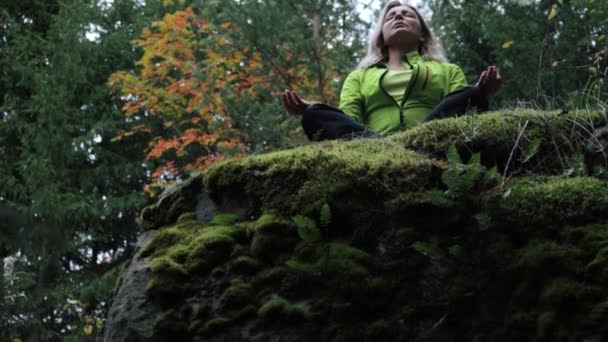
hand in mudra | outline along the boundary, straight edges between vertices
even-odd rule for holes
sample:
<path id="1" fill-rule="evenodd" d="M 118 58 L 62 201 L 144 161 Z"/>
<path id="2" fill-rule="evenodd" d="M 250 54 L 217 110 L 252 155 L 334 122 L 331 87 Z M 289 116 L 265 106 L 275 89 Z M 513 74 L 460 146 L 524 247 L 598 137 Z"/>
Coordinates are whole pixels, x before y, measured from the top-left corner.
<path id="1" fill-rule="evenodd" d="M 291 114 L 301 115 L 311 104 L 307 101 L 301 98 L 296 92 L 290 90 L 286 90 L 281 93 L 281 98 L 283 105 L 287 111 Z"/>
<path id="2" fill-rule="evenodd" d="M 496 94 L 499 90 L 501 86 L 502 82 L 502 78 L 499 71 L 497 67 L 492 65 L 482 72 L 480 76 L 479 80 L 476 85 L 479 87 L 483 95 L 490 97 Z"/>

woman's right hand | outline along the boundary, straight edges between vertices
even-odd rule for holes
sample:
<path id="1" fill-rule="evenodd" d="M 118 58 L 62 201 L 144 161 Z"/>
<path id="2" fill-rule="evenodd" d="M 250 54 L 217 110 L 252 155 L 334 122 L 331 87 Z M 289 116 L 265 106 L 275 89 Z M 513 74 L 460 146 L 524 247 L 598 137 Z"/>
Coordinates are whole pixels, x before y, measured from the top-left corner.
<path id="1" fill-rule="evenodd" d="M 311 103 L 301 98 L 296 92 L 287 89 L 281 93 L 281 98 L 283 105 L 287 111 L 291 114 L 302 115 L 305 110 L 311 105 Z"/>

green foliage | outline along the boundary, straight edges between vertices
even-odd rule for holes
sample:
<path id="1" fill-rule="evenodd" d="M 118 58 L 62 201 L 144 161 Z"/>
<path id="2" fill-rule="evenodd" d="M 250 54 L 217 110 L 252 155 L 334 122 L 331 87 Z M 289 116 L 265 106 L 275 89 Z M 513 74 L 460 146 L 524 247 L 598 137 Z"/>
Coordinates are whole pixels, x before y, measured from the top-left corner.
<path id="1" fill-rule="evenodd" d="M 494 102 L 499 105 L 531 102 L 541 106 L 557 107 L 567 105 L 571 108 L 584 108 L 588 105 L 595 107 L 599 104 L 605 108 L 606 89 L 603 85 L 602 95 L 598 96 L 601 80 L 606 78 L 608 45 L 605 15 L 608 11 L 608 2 L 582 0 L 560 1 L 498 0 L 494 1 L 476 0 L 433 0 L 429 2 L 434 28 L 442 40 L 448 56 L 452 62 L 462 66 L 470 83 L 476 82 L 482 70 L 491 64 L 499 65 L 506 81 Z M 571 92 L 578 94 L 574 99 L 570 99 Z M 597 99 L 603 99 L 603 106 Z"/>
<path id="2" fill-rule="evenodd" d="M 473 217 L 479 230 L 486 230 L 491 224 L 491 218 L 489 214 L 481 211 L 483 205 L 484 193 L 489 191 L 498 184 L 501 178 L 495 166 L 488 170 L 481 165 L 480 153 L 476 153 L 471 156 L 467 163 L 463 163 L 459 153 L 454 144 L 448 149 L 447 156 L 448 166 L 443 172 L 441 178 L 446 190 L 433 189 L 426 192 L 424 196 L 425 200 L 435 205 L 440 207 L 453 209 L 448 221 L 453 220 L 457 221 L 468 220 Z M 418 251 L 424 254 L 430 254 L 430 250 L 426 244 L 412 246 Z"/>
<path id="3" fill-rule="evenodd" d="M 463 163 L 457 150 L 454 144 L 449 149 L 447 154 L 448 166 L 444 171 L 442 175 L 442 180 L 447 189 L 443 191 L 435 190 L 428 191 L 425 198 L 432 203 L 439 206 L 448 207 L 454 206 L 459 203 L 468 203 L 472 200 L 471 196 L 477 196 L 477 192 L 481 189 L 488 189 L 497 183 L 500 177 L 495 167 L 487 171 L 480 163 L 480 153 L 474 153 L 466 164 Z"/>
<path id="4" fill-rule="evenodd" d="M 421 241 L 417 241 L 410 246 L 416 251 L 426 256 L 436 257 L 441 255 L 441 253 L 436 245 L 432 243 Z"/>

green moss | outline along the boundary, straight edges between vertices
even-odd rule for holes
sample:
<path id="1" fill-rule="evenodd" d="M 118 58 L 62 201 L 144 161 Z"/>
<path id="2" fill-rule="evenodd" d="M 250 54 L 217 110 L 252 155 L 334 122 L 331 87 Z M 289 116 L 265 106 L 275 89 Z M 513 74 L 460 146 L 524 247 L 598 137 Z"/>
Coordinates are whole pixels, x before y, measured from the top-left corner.
<path id="1" fill-rule="evenodd" d="M 309 312 L 303 307 L 299 305 L 294 305 L 282 298 L 273 298 L 264 303 L 257 311 L 257 315 L 266 323 L 276 324 L 282 322 L 299 322 L 310 318 Z"/>
<path id="2" fill-rule="evenodd" d="M 236 242 L 229 234 L 233 231 L 227 227 L 211 227 L 204 230 L 189 243 L 191 250 L 187 258 L 186 265 L 188 269 L 192 271 L 197 270 L 201 271 L 208 270 L 227 260 L 231 254 Z"/>
<path id="3" fill-rule="evenodd" d="M 515 182 L 508 189 L 501 206 L 506 212 L 499 215 L 510 222 L 525 222 L 529 224 L 546 224 L 557 223 L 562 224 L 570 222 L 578 224 L 592 221 L 598 217 L 602 217 L 608 208 L 608 182 L 594 178 L 585 177 L 567 178 L 554 177 L 546 178 L 524 178 Z"/>
<path id="4" fill-rule="evenodd" d="M 542 155 L 545 159 L 538 159 L 545 164 L 554 164 L 566 155 L 581 151 L 594 128 L 606 125 L 606 119 L 601 111 L 574 111 L 564 115 L 557 112 L 550 112 L 527 109 L 503 110 L 474 116 L 468 115 L 457 118 L 451 118 L 432 121 L 388 138 L 403 145 L 407 148 L 428 153 L 435 156 L 444 156 L 449 147 L 455 144 L 463 150 L 473 153 L 482 152 L 482 160 L 493 159 L 506 163 L 512 152 L 517 152 L 510 164 L 517 164 L 519 151 L 527 151 L 529 145 L 538 138 L 540 142 L 537 155 Z M 525 139 L 516 139 L 521 133 L 525 124 Z M 560 146 L 560 151 L 555 150 L 555 146 Z M 513 148 L 516 141 L 518 142 L 517 148 Z M 531 169 L 540 165 L 530 165 Z M 554 154 L 555 158 L 546 158 Z M 560 167 L 559 172 L 563 171 L 564 167 Z"/>
<path id="5" fill-rule="evenodd" d="M 605 324 L 605 323 L 608 318 L 608 301 L 604 301 L 594 305 L 589 315 L 589 318 L 592 323 L 601 324 Z"/>
<path id="6" fill-rule="evenodd" d="M 257 310 L 255 306 L 253 305 L 248 305 L 243 308 L 243 309 L 230 313 L 229 315 L 232 320 L 236 322 L 241 321 L 248 319 L 253 318 L 256 316 Z"/>
<path id="7" fill-rule="evenodd" d="M 187 212 L 180 215 L 179 216 L 176 222 L 179 223 L 191 221 L 195 221 L 197 220 L 195 212 Z"/>
<path id="8" fill-rule="evenodd" d="M 227 318 L 223 317 L 217 317 L 206 322 L 202 329 L 201 333 L 206 336 L 210 336 L 216 334 L 226 328 L 231 322 L 231 320 Z"/>
<path id="9" fill-rule="evenodd" d="M 588 285 L 566 278 L 559 278 L 552 281 L 543 291 L 541 297 L 541 302 L 545 304 L 551 304 L 556 305 L 580 302 L 596 297 L 602 293 L 600 288 Z"/>
<path id="10" fill-rule="evenodd" d="M 398 339 L 396 335 L 398 332 L 396 328 L 395 323 L 390 322 L 386 320 L 377 320 L 372 322 L 366 326 L 365 336 L 367 337 L 367 340 L 374 341 L 393 341 Z"/>
<path id="11" fill-rule="evenodd" d="M 232 263 L 231 271 L 235 272 L 239 274 L 251 275 L 256 273 L 257 271 L 261 269 L 262 265 L 258 260 L 253 258 L 249 256 L 238 256 Z"/>
<path id="12" fill-rule="evenodd" d="M 253 238 L 251 243 L 250 250 L 251 254 L 267 262 L 276 262 L 279 255 L 291 252 L 298 241 L 297 236 L 285 237 L 281 237 L 256 233 Z"/>
<path id="13" fill-rule="evenodd" d="M 181 214 L 193 211 L 196 204 L 196 196 L 200 193 L 202 185 L 202 177 L 195 176 L 180 184 L 177 184 L 172 187 L 165 190 L 160 196 L 158 202 L 153 205 L 146 207 L 142 212 L 140 219 L 141 226 L 145 230 L 153 229 L 174 223 Z"/>
<path id="14" fill-rule="evenodd" d="M 186 245 L 182 243 L 178 243 L 166 249 L 165 254 L 169 257 L 177 262 L 182 264 L 185 263 L 188 256 L 190 252 L 190 248 Z"/>
<path id="15" fill-rule="evenodd" d="M 296 228 L 293 222 L 286 220 L 275 214 L 266 213 L 260 217 L 252 227 L 254 233 L 250 248 L 251 254 L 266 261 L 275 261 L 276 257 L 283 253 L 291 252 L 298 240 Z"/>
<path id="16" fill-rule="evenodd" d="M 145 291 L 148 296 L 158 299 L 162 301 L 171 299 L 183 294 L 184 289 L 187 287 L 183 280 L 176 279 L 167 275 L 162 276 L 153 276 L 146 286 Z"/>
<path id="17" fill-rule="evenodd" d="M 152 260 L 150 264 L 153 273 L 151 278 L 146 287 L 146 293 L 150 296 L 159 298 L 164 297 L 172 297 L 181 293 L 187 288 L 187 282 L 185 282 L 188 274 L 186 270 L 183 266 L 167 256 L 162 256 Z"/>
<path id="18" fill-rule="evenodd" d="M 165 228 L 157 233 L 152 239 L 149 243 L 147 243 L 140 253 L 140 257 L 147 257 L 155 253 L 159 253 L 163 250 L 167 248 L 176 244 L 186 237 L 186 233 L 182 230 L 178 228 Z"/>
<path id="19" fill-rule="evenodd" d="M 555 312 L 544 312 L 538 316 L 537 323 L 536 340 L 546 340 L 551 337 L 554 326 L 556 322 L 556 316 Z"/>
<path id="20" fill-rule="evenodd" d="M 555 270 L 571 272 L 576 273 L 582 266 L 580 259 L 583 254 L 581 250 L 571 245 L 562 245 L 552 241 L 532 240 L 523 249 L 519 251 L 510 267 L 512 269 L 516 269 L 527 272 L 531 275 L 535 273 L 531 271 L 545 272 Z"/>
<path id="21" fill-rule="evenodd" d="M 188 326 L 177 314 L 174 310 L 170 310 L 163 312 L 157 316 L 154 322 L 154 329 L 155 333 L 161 336 L 171 336 L 174 338 L 184 338 L 188 333 Z"/>
<path id="22" fill-rule="evenodd" d="M 252 296 L 253 294 L 251 286 L 243 283 L 236 283 L 224 291 L 220 299 L 221 304 L 225 308 L 232 308 L 236 306 L 241 306 L 249 303 L 253 299 Z"/>
<path id="23" fill-rule="evenodd" d="M 608 247 L 605 247 L 598 250 L 593 260 L 587 264 L 585 268 L 589 272 L 601 272 L 604 277 L 606 277 L 606 270 L 605 268 L 608 263 Z"/>
<path id="24" fill-rule="evenodd" d="M 161 220 L 160 219 L 160 213 L 156 205 L 151 205 L 144 208 L 141 213 L 139 221 L 141 228 L 145 231 L 153 229 L 158 226 L 157 221 Z"/>
<path id="25" fill-rule="evenodd" d="M 250 203 L 260 203 L 258 209 L 265 211 L 275 211 L 287 216 L 301 214 L 313 217 L 317 215 L 326 199 L 336 194 L 354 189 L 374 189 L 383 194 L 390 194 L 392 189 L 406 188 L 421 189 L 428 187 L 439 169 L 438 163 L 415 153 L 404 149 L 402 145 L 385 140 L 365 140 L 354 141 L 332 141 L 300 147 L 296 149 L 277 152 L 214 164 L 207 173 L 205 179 L 205 187 L 213 196 L 220 197 L 222 193 L 238 190 Z M 329 202 L 333 212 L 335 203 Z"/>
<path id="26" fill-rule="evenodd" d="M 276 214 L 272 213 L 265 213 L 257 220 L 253 226 L 253 230 L 258 234 L 271 235 L 277 235 L 282 236 L 287 235 L 291 235 L 295 234 L 295 225 L 292 221 L 287 220 Z"/>
<path id="27" fill-rule="evenodd" d="M 252 279 L 252 285 L 257 288 L 281 283 L 281 282 L 289 272 L 288 269 L 282 266 L 278 266 L 276 267 L 268 268 L 261 271 Z"/>
<path id="28" fill-rule="evenodd" d="M 285 264 L 293 270 L 313 275 L 319 275 L 323 274 L 332 277 L 342 277 L 346 278 L 353 277 L 362 277 L 368 274 L 368 270 L 364 264 L 369 257 L 367 253 L 363 251 L 343 243 L 330 243 L 319 251 L 318 259 L 314 262 L 302 262 L 294 257 Z"/>
<path id="29" fill-rule="evenodd" d="M 212 225 L 230 225 L 232 224 L 239 219 L 239 216 L 235 214 L 225 213 L 223 214 L 219 214 L 214 216 L 210 223 Z"/>
<path id="30" fill-rule="evenodd" d="M 153 273 L 166 275 L 170 275 L 178 277 L 183 277 L 187 275 L 186 269 L 180 264 L 175 261 L 169 257 L 164 256 L 153 259 L 150 265 Z"/>

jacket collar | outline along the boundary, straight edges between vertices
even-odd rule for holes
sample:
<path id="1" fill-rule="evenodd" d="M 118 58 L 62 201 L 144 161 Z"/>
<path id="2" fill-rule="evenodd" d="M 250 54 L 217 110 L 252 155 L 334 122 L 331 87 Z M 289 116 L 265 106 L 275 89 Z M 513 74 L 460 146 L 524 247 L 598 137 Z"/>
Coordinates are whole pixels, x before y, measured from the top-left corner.
<path id="1" fill-rule="evenodd" d="M 420 55 L 418 51 L 410 51 L 402 56 L 402 61 L 405 67 L 410 67 L 423 61 L 423 59 Z M 386 68 L 387 66 L 388 60 L 386 59 L 385 59 L 371 66 L 375 67 Z"/>

